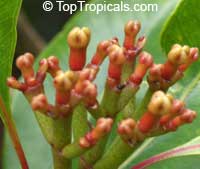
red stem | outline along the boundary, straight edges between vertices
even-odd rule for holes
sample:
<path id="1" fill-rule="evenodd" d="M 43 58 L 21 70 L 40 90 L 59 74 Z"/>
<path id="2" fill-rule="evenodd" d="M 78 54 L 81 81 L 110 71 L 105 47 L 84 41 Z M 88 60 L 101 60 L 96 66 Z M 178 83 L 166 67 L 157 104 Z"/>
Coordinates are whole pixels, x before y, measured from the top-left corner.
<path id="1" fill-rule="evenodd" d="M 14 123 L 10 115 L 7 110 L 3 100 L 1 96 L 0 97 L 0 109 L 1 109 L 4 116 L 3 120 L 5 124 L 5 125 L 7 128 L 12 141 L 16 152 L 20 161 L 22 169 L 29 169 L 27 161 L 22 147 L 16 130 Z"/>
<path id="2" fill-rule="evenodd" d="M 142 169 L 146 168 L 146 167 L 151 165 L 162 160 L 164 160 L 172 157 L 178 154 L 179 153 L 181 153 L 195 149 L 199 149 L 198 148 L 200 149 L 200 144 L 195 144 L 197 145 L 185 146 L 187 147 L 182 147 L 168 151 L 161 153 L 157 155 L 153 156 L 148 159 L 147 159 L 132 167 L 132 169 Z"/>

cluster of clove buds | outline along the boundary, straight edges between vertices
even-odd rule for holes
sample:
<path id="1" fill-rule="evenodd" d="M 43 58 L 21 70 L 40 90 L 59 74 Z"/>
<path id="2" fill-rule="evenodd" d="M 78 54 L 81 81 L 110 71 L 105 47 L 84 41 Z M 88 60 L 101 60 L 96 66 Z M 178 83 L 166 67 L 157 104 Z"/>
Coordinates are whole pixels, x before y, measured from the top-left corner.
<path id="1" fill-rule="evenodd" d="M 166 90 L 175 83 L 182 77 L 184 72 L 192 63 L 198 59 L 198 48 L 191 48 L 188 46 L 181 46 L 177 44 L 176 44 L 172 46 L 172 48 L 168 54 L 168 56 L 167 61 L 163 64 L 155 64 L 150 68 L 149 72 L 148 81 L 150 85 L 150 87 L 154 90 Z"/>
<path id="2" fill-rule="evenodd" d="M 194 119 L 196 116 L 196 112 L 189 109 L 185 108 L 184 102 L 173 98 L 173 96 L 169 94 L 166 94 L 162 91 L 156 91 L 153 95 L 147 107 L 147 110 L 137 122 L 133 119 L 132 118 L 128 118 L 124 120 L 122 120 L 118 127 L 118 132 L 122 138 L 124 140 L 129 143 L 133 143 L 137 141 L 142 141 L 146 138 L 150 136 L 159 135 L 163 133 L 171 131 L 175 131 L 178 127 L 186 123 L 191 123 Z"/>
<path id="3" fill-rule="evenodd" d="M 34 61 L 34 57 L 31 53 L 26 53 L 18 58 L 16 62 L 17 67 L 21 70 L 24 82 L 19 82 L 13 77 L 8 78 L 7 83 L 9 87 L 22 91 L 30 103 L 33 110 L 44 114 L 52 118 L 67 118 L 79 104 L 83 104 L 88 111 L 92 109 L 105 112 L 103 114 L 99 113 L 96 124 L 86 135 L 80 138 L 79 145 L 86 148 L 93 146 L 102 137 L 111 131 L 112 126 L 116 113 L 123 112 L 123 108 L 130 102 L 127 101 L 114 110 L 114 116 L 111 116 L 109 111 L 97 100 L 97 87 L 94 81 L 102 63 L 108 56 L 109 62 L 107 79 L 106 81 L 107 91 L 117 93 L 116 98 L 112 102 L 121 102 L 121 98 L 127 87 L 133 89 L 133 98 L 146 74 L 147 79 L 152 95 L 146 108 L 139 120 L 135 120 L 131 117 L 126 118 L 121 121 L 118 126 L 118 132 L 125 142 L 133 142 L 142 141 L 148 137 L 176 130 L 181 125 L 192 122 L 196 116 L 196 112 L 186 108 L 184 102 L 173 98 L 174 97 L 166 93 L 169 87 L 176 83 L 179 79 L 183 77 L 184 72 L 192 63 L 198 59 L 198 48 L 192 48 L 175 44 L 168 53 L 167 61 L 163 64 L 154 64 L 152 55 L 143 50 L 146 42 L 146 37 L 136 38 L 141 28 L 140 22 L 136 21 L 129 21 L 124 27 L 125 37 L 122 47 L 116 37 L 99 43 L 93 56 L 90 62 L 86 64 L 87 49 L 90 39 L 91 33 L 89 29 L 85 27 L 82 28 L 76 27 L 69 32 L 67 40 L 70 49 L 69 58 L 69 66 L 70 70 L 66 71 L 61 70 L 58 58 L 51 56 L 40 61 L 37 73 L 35 73 L 33 67 Z M 44 82 L 47 72 L 52 76 L 54 87 L 56 92 L 54 105 L 49 103 L 44 90 Z M 111 103 L 108 100 L 107 104 Z"/>

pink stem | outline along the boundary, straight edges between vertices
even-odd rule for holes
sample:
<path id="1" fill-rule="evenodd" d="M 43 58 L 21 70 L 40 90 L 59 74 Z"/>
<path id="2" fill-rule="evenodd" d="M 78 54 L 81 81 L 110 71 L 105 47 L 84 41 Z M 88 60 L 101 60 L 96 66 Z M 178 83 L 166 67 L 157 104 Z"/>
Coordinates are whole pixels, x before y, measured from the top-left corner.
<path id="1" fill-rule="evenodd" d="M 178 154 L 179 153 L 181 153 L 200 148 L 200 144 L 195 144 L 197 145 L 185 146 L 187 147 L 182 147 L 168 151 L 161 153 L 157 155 L 153 156 L 148 159 L 147 159 L 132 167 L 132 169 L 144 169 L 144 168 L 153 164 L 162 160 L 164 160 L 172 157 Z"/>

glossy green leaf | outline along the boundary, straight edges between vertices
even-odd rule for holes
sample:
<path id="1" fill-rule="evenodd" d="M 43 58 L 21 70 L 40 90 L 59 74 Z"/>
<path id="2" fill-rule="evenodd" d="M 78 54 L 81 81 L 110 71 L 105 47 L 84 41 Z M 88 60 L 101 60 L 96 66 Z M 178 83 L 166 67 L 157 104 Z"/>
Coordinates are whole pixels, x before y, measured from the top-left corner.
<path id="1" fill-rule="evenodd" d="M 17 32 L 16 29 L 18 16 L 21 5 L 21 0 L 13 0 L 9 1 L 5 0 L 1 0 L 0 3 L 0 57 L 0 90 L 0 116 L 7 130 L 8 131 L 13 144 L 12 150 L 17 152 L 14 155 L 18 154 L 18 157 L 21 162 L 21 167 L 25 169 L 26 168 L 28 168 L 28 165 L 24 155 L 24 153 L 21 145 L 19 139 L 13 119 L 10 110 L 9 90 L 6 84 L 6 81 L 7 77 L 11 75 L 12 65 L 16 43 L 17 36 Z"/>
<path id="2" fill-rule="evenodd" d="M 148 167 L 148 169 L 156 169 L 154 168 L 164 169 L 175 168 L 174 165 L 175 167 L 176 165 L 176 169 L 195 169 L 199 168 L 199 162 L 200 158 L 199 155 L 194 155 L 192 156 L 177 157 L 170 159 L 169 159 L 162 161 L 159 162 L 154 164 L 153 165 Z"/>
<path id="3" fill-rule="evenodd" d="M 155 0 L 154 3 L 158 3 L 159 8 L 158 12 L 104 12 L 98 15 L 93 12 L 80 12 L 73 17 L 65 26 L 61 32 L 57 35 L 40 56 L 40 58 L 55 55 L 59 57 L 61 61 L 61 65 L 63 69 L 67 69 L 67 62 L 68 48 L 66 42 L 67 35 L 70 29 L 75 26 L 87 26 L 91 28 L 92 34 L 91 42 L 88 49 L 88 61 L 94 52 L 95 48 L 99 41 L 111 38 L 117 35 L 122 43 L 123 37 L 123 27 L 126 22 L 131 19 L 137 19 L 141 21 L 143 25 L 141 35 L 145 33 L 148 38 L 148 42 L 146 48 L 147 51 L 153 54 L 156 62 L 161 62 L 165 60 L 159 43 L 159 37 L 162 26 L 176 4 L 178 0 L 165 1 L 161 0 Z M 38 126 L 30 107 L 22 95 L 16 92 L 13 98 L 13 111 L 15 114 L 15 119 L 17 122 L 17 126 L 20 130 L 20 134 L 27 154 L 30 165 L 30 168 L 40 168 L 47 169 L 51 167 L 52 163 L 49 146 L 45 141 Z M 199 118 L 194 124 L 185 126 L 180 130 L 178 132 L 169 134 L 165 136 L 154 139 L 148 145 L 145 149 L 141 148 L 136 152 L 141 152 L 140 160 L 148 156 L 148 152 L 151 155 L 174 147 L 189 140 L 200 133 L 200 132 L 197 128 L 197 124 L 199 123 Z M 190 89 L 195 88 L 197 92 L 200 86 L 196 87 L 196 83 L 199 77 L 194 70 L 198 70 L 198 63 L 196 63 L 193 68 L 188 71 L 186 75 L 186 79 L 181 81 L 180 83 L 173 88 L 172 92 L 176 94 L 179 97 L 186 97 L 188 101 L 188 106 L 198 111 L 198 101 L 189 99 L 195 95 L 199 96 L 195 91 L 190 94 Z M 10 144 L 6 138 L 4 152 L 4 169 L 15 169 L 19 165 L 10 148 Z M 107 64 L 105 63 L 102 67 L 96 83 L 98 84 L 98 88 L 101 93 L 104 85 Z M 53 101 L 53 96 L 54 92 L 52 87 L 51 78 L 48 77 L 46 92 L 51 102 Z M 139 101 L 141 99 L 147 86 L 145 82 L 138 94 Z M 133 2 L 136 3 L 152 3 L 152 0 L 138 0 Z M 93 0 L 89 2 L 96 3 L 104 2 L 101 0 Z M 134 161 L 129 161 L 131 165 L 139 160 L 139 158 Z M 107 3 L 114 3 L 113 0 L 108 0 Z M 132 1 L 123 0 L 127 3 L 133 3 Z M 9 162 L 12 158 L 12 164 Z M 192 130 L 195 132 L 187 132 Z"/>
<path id="4" fill-rule="evenodd" d="M 173 13 L 173 14 L 169 19 L 163 30 L 161 41 L 162 47 L 165 51 L 169 51 L 170 46 L 175 43 L 186 44 L 193 46 L 200 47 L 200 35 L 198 31 L 200 24 L 200 16 L 198 12 L 200 5 L 197 0 L 182 0 L 179 5 Z M 161 136 L 156 138 L 152 138 L 148 140 L 120 167 L 123 168 L 129 168 L 135 164 L 154 155 L 162 152 L 177 146 L 184 143 L 197 136 L 200 135 L 199 125 L 200 121 L 199 116 L 192 124 L 181 127 L 178 131 Z M 199 96 L 200 82 L 200 61 L 193 64 L 191 68 L 187 71 L 184 78 L 178 83 L 170 89 L 170 92 L 174 94 L 178 98 L 185 100 L 187 104 L 187 107 L 196 111 L 199 113 L 200 101 L 199 103 L 200 94 Z M 176 168 L 176 163 L 172 166 L 169 168 Z"/>
<path id="5" fill-rule="evenodd" d="M 18 15 L 21 5 L 21 0 L 11 0 L 9 1 L 5 0 L 1 0 L 0 3 L 0 52 L 0 93 L 3 98 L 5 103 L 6 103 L 7 108 L 9 108 L 9 91 L 6 82 L 7 77 L 11 75 L 12 66 L 14 54 L 16 43 L 16 36 L 17 38 L 16 28 Z M 0 116 L 2 116 L 1 112 Z"/>
<path id="6" fill-rule="evenodd" d="M 200 21 L 200 16 L 199 12 L 200 4 L 198 0 L 181 0 L 180 4 L 169 19 L 165 26 L 165 27 L 162 33 L 161 40 L 161 44 L 163 48 L 165 51 L 169 51 L 169 50 L 174 43 L 178 43 L 184 45 L 186 44 L 192 46 L 200 47 L 200 35 L 199 31 Z"/>
<path id="7" fill-rule="evenodd" d="M 152 167 L 152 165 L 160 165 L 155 163 L 159 163 L 161 161 L 173 158 L 181 157 L 185 157 L 197 155 L 200 155 L 200 146 L 199 141 L 200 143 L 200 137 L 198 136 L 187 143 L 183 145 L 177 147 L 161 153 L 153 156 L 137 164 L 132 167 L 134 169 L 141 169 L 149 167 Z M 199 162 L 196 164 L 200 164 L 200 162 Z M 183 166 L 182 167 L 183 169 Z"/>

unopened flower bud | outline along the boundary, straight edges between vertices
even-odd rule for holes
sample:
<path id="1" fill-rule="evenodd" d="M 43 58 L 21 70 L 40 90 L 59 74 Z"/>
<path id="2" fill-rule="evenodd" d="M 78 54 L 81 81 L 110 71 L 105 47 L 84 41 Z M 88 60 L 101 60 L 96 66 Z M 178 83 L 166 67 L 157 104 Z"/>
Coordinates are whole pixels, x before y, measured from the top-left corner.
<path id="1" fill-rule="evenodd" d="M 153 64 L 151 68 L 149 70 L 149 77 L 148 77 L 151 82 L 158 81 L 160 80 L 161 76 L 161 70 L 163 65 L 161 64 Z"/>
<path id="2" fill-rule="evenodd" d="M 25 53 L 25 54 L 18 57 L 16 63 L 17 67 L 20 69 L 27 69 L 33 66 L 34 60 L 34 56 L 30 53 Z"/>
<path id="3" fill-rule="evenodd" d="M 81 93 L 81 94 L 83 97 L 83 99 L 87 107 L 92 107 L 96 105 L 97 103 L 97 99 L 96 101 L 97 97 L 97 89 L 96 85 L 92 83 L 89 81 L 85 81 L 84 84 L 85 87 L 84 88 Z"/>
<path id="4" fill-rule="evenodd" d="M 185 110 L 182 110 L 180 115 L 176 116 L 172 119 L 166 124 L 165 125 L 165 129 L 170 131 L 174 131 L 180 126 L 185 124 L 186 123 L 191 123 L 196 117 L 196 112 L 188 109 L 183 109 Z"/>
<path id="5" fill-rule="evenodd" d="M 48 72 L 53 76 L 51 77 L 55 77 L 60 71 L 61 73 L 60 65 L 59 67 L 59 62 L 58 58 L 54 56 L 50 56 L 47 60 L 48 64 Z"/>
<path id="6" fill-rule="evenodd" d="M 168 54 L 168 60 L 175 65 L 180 65 L 185 64 L 187 63 L 190 49 L 188 46 L 183 46 L 183 47 L 177 44 L 175 44 L 172 48 Z"/>
<path id="7" fill-rule="evenodd" d="M 154 124 L 155 126 L 156 116 L 150 112 L 145 112 L 142 117 L 141 117 L 139 122 L 138 127 L 140 131 L 141 132 L 143 133 L 147 133 L 153 128 Z"/>
<path id="8" fill-rule="evenodd" d="M 91 81 L 86 81 L 85 84 L 85 88 L 83 90 L 83 94 L 87 97 L 88 96 L 92 98 L 96 98 L 97 96 L 97 89 L 96 85 L 90 82 Z"/>
<path id="9" fill-rule="evenodd" d="M 140 30 L 141 26 L 141 23 L 139 21 L 135 21 L 131 20 L 127 22 L 125 26 L 124 30 L 126 34 L 126 35 L 133 36 L 137 35 Z"/>
<path id="10" fill-rule="evenodd" d="M 146 52 L 142 52 L 139 57 L 139 62 L 133 73 L 130 77 L 130 82 L 135 83 L 133 84 L 139 85 L 141 82 L 147 71 L 149 67 L 151 67 L 153 63 L 153 59 L 151 55 L 150 54 Z"/>
<path id="11" fill-rule="evenodd" d="M 71 71 L 68 71 L 64 73 L 61 73 L 54 78 L 54 85 L 57 90 L 64 91 L 69 91 L 73 86 L 77 79 L 77 77 L 75 73 Z"/>
<path id="12" fill-rule="evenodd" d="M 117 45 L 113 45 L 108 48 L 109 61 L 110 60 L 108 71 L 108 76 L 111 78 L 119 80 L 121 78 L 122 66 L 124 62 L 125 64 L 126 58 L 124 54 L 124 49 L 120 47 Z"/>
<path id="13" fill-rule="evenodd" d="M 97 140 L 102 137 L 106 134 L 109 133 L 112 127 L 113 121 L 111 118 L 101 118 L 97 120 L 97 122 L 96 127 L 92 130 L 91 134 L 92 133 L 93 138 Z"/>
<path id="14" fill-rule="evenodd" d="M 18 81 L 17 81 L 15 77 L 11 77 L 7 78 L 7 84 L 8 86 L 13 88 L 16 89 L 23 91 L 26 89 L 26 85 L 22 83 L 21 83 Z"/>
<path id="15" fill-rule="evenodd" d="M 81 81 L 88 80 L 93 81 L 94 80 L 99 69 L 93 66 L 94 67 L 89 68 L 91 67 L 85 68 L 81 71 L 80 70 L 79 77 L 80 82 Z"/>
<path id="16" fill-rule="evenodd" d="M 127 135 L 131 136 L 133 132 L 136 125 L 136 122 L 131 118 L 127 118 L 129 119 L 122 120 L 118 126 L 118 133 L 121 135 Z"/>
<path id="17" fill-rule="evenodd" d="M 71 71 L 68 71 L 64 73 L 59 73 L 54 79 L 54 86 L 56 89 L 56 103 L 60 105 L 68 104 L 70 97 L 70 91 L 74 86 L 77 80 L 77 76 L 76 73 L 75 73 Z"/>
<path id="18" fill-rule="evenodd" d="M 35 82 L 34 75 L 33 65 L 34 61 L 34 56 L 30 53 L 25 53 L 25 54 L 18 57 L 16 61 L 17 68 L 18 67 L 21 71 L 23 76 L 26 83 L 31 84 L 33 84 Z"/>
<path id="19" fill-rule="evenodd" d="M 189 57 L 188 58 L 188 62 L 184 64 L 179 66 L 179 70 L 182 72 L 186 70 L 190 65 L 198 59 L 199 51 L 199 49 L 197 48 L 190 48 Z"/>
<path id="20" fill-rule="evenodd" d="M 124 53 L 125 52 L 124 48 L 122 48 L 115 44 L 111 45 L 108 49 L 108 53 L 110 62 L 114 63 L 112 64 L 120 65 L 124 63 L 126 59 Z"/>
<path id="21" fill-rule="evenodd" d="M 171 119 L 172 118 L 171 114 L 167 114 L 165 115 L 164 115 L 160 118 L 159 123 L 161 126 L 165 126 Z"/>
<path id="22" fill-rule="evenodd" d="M 170 131 L 176 131 L 178 127 L 182 125 L 183 123 L 183 122 L 180 117 L 181 116 L 178 116 L 174 118 L 166 125 L 166 129 Z"/>
<path id="23" fill-rule="evenodd" d="M 41 84 L 45 79 L 46 75 L 46 73 L 48 70 L 48 63 L 47 59 L 43 59 L 39 62 L 39 66 L 36 76 L 36 81 Z"/>
<path id="24" fill-rule="evenodd" d="M 193 48 L 195 47 L 191 48 L 190 47 L 189 59 L 192 61 L 196 61 L 198 58 L 199 53 L 199 49 L 197 48 Z"/>
<path id="25" fill-rule="evenodd" d="M 82 69 L 84 67 L 86 60 L 86 51 L 88 44 L 90 40 L 90 31 L 88 28 L 84 27 L 82 29 L 78 27 L 74 27 L 76 28 L 72 29 L 68 36 L 68 41 L 67 39 L 70 49 L 69 63 L 71 70 L 77 71 Z"/>
<path id="26" fill-rule="evenodd" d="M 131 21 L 127 22 L 127 23 L 124 28 L 125 35 L 124 46 L 125 48 L 129 49 L 133 48 L 135 40 L 136 37 L 141 28 L 141 25 L 139 21 Z"/>
<path id="27" fill-rule="evenodd" d="M 33 98 L 31 102 L 32 109 L 36 111 L 37 110 L 42 112 L 46 112 L 48 109 L 48 102 L 45 95 L 44 94 L 40 94 L 34 97 Z"/>
<path id="28" fill-rule="evenodd" d="M 76 27 L 72 29 L 68 35 L 68 36 L 67 40 L 70 47 L 75 48 L 86 48 L 90 40 L 90 33 L 91 35 L 89 28 L 85 27 L 82 28 Z"/>
<path id="29" fill-rule="evenodd" d="M 149 105 L 148 103 L 148 108 L 149 112 L 151 112 L 152 114 L 159 115 L 157 116 L 163 115 L 170 112 L 172 106 L 172 102 L 170 97 L 166 95 L 165 94 L 165 93 L 161 91 L 158 91 L 154 93 L 151 99 Z"/>
<path id="30" fill-rule="evenodd" d="M 92 130 L 79 140 L 79 145 L 84 148 L 88 148 L 96 144 L 97 141 L 105 135 L 110 132 L 111 128 L 112 128 L 113 120 L 110 118 L 101 118 L 97 120 L 96 127 L 92 129 Z"/>
<path id="31" fill-rule="evenodd" d="M 48 69 L 48 63 L 47 59 L 43 59 L 39 62 L 39 66 L 38 73 L 42 73 L 43 74 L 44 72 L 45 74 Z"/>
<path id="32" fill-rule="evenodd" d="M 174 100 L 173 103 L 171 110 L 171 114 L 177 114 L 183 109 L 185 105 L 183 101 L 178 100 Z"/>
<path id="33" fill-rule="evenodd" d="M 95 65 L 99 65 L 103 62 L 104 58 L 108 55 L 108 48 L 113 44 L 112 41 L 106 40 L 107 41 L 103 41 L 98 44 L 95 55 L 93 57 L 91 63 Z"/>
<path id="34" fill-rule="evenodd" d="M 182 120 L 186 123 L 190 123 L 196 118 L 197 114 L 196 112 L 189 109 L 185 109 L 183 113 L 180 117 L 181 117 L 181 121 Z"/>

